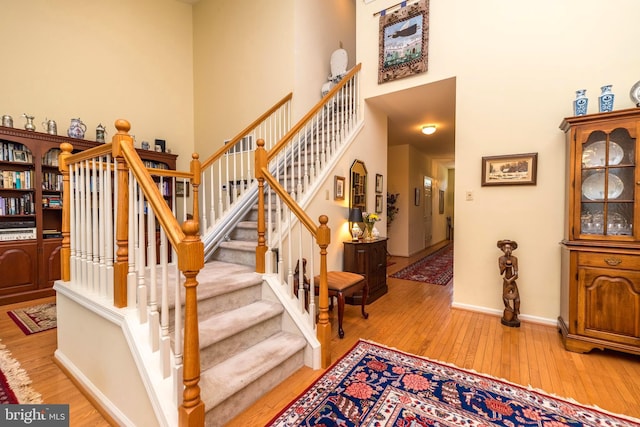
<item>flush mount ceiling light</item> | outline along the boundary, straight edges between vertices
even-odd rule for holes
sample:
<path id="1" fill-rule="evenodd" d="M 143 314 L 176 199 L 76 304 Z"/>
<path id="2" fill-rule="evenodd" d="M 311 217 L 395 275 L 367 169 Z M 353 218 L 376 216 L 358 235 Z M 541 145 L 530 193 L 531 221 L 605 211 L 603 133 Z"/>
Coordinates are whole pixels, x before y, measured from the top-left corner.
<path id="1" fill-rule="evenodd" d="M 422 127 L 422 133 L 426 135 L 430 135 L 436 132 L 436 125 L 426 125 Z"/>

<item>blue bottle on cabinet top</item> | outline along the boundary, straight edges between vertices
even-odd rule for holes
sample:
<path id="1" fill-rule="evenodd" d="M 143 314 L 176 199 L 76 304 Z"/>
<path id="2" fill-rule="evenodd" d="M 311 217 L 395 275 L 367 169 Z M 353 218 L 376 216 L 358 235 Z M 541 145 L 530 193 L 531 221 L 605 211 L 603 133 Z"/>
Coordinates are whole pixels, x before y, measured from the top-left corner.
<path id="1" fill-rule="evenodd" d="M 613 111 L 613 107 L 614 99 L 615 95 L 611 91 L 612 85 L 606 85 L 601 87 L 601 94 L 599 98 L 599 112 L 609 112 Z"/>
<path id="2" fill-rule="evenodd" d="M 586 96 L 586 89 L 576 90 L 576 98 L 574 101 L 574 116 L 587 115 L 588 99 Z"/>

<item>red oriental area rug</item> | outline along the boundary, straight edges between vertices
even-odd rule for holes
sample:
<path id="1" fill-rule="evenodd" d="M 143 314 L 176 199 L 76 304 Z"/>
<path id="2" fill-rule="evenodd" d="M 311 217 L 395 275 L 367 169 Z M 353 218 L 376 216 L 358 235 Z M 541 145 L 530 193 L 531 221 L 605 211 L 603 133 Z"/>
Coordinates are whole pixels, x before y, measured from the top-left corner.
<path id="1" fill-rule="evenodd" d="M 56 303 L 47 303 L 13 310 L 6 312 L 9 316 L 26 335 L 28 335 L 52 329 L 57 327 L 57 318 Z"/>
<path id="2" fill-rule="evenodd" d="M 404 427 L 463 426 L 524 426 L 557 427 L 566 426 L 639 427 L 640 420 L 610 413 L 551 396 L 541 391 L 523 387 L 512 383 L 385 347 L 371 342 L 360 340 L 354 347 L 267 425 L 280 427 L 289 426 L 399 426 Z"/>
<path id="3" fill-rule="evenodd" d="M 20 365 L 20 363 L 12 357 L 11 353 L 7 350 L 3 344 L 0 344 L 0 404 L 38 404 L 42 403 L 41 395 L 31 388 L 31 381 L 26 372 Z"/>
<path id="4" fill-rule="evenodd" d="M 427 256 L 405 268 L 391 275 L 390 277 L 421 282 L 425 283 L 441 285 L 447 285 L 453 277 L 453 242 L 446 246 Z"/>

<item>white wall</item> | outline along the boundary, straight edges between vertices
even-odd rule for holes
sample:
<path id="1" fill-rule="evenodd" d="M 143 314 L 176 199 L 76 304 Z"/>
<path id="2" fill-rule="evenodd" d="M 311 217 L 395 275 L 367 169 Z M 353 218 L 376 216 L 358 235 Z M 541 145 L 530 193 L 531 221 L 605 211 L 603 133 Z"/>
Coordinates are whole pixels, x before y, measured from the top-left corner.
<path id="1" fill-rule="evenodd" d="M 517 240 L 520 272 L 521 311 L 525 316 L 552 323 L 559 314 L 560 252 L 559 242 L 563 238 L 564 172 L 564 136 L 558 127 L 563 117 L 572 115 L 571 105 L 577 89 L 586 88 L 590 101 L 590 113 L 594 112 L 600 85 L 611 84 L 616 95 L 615 109 L 634 107 L 628 97 L 629 88 L 639 79 L 640 57 L 630 54 L 628 46 L 640 37 L 640 29 L 635 21 L 640 12 L 640 3 L 634 0 L 623 0 L 607 3 L 597 0 L 538 1 L 534 6 L 505 0 L 441 2 L 430 2 L 429 69 L 426 74 L 377 85 L 378 19 L 373 13 L 398 2 L 392 0 L 380 0 L 367 4 L 357 2 L 357 40 L 358 62 L 363 62 L 363 92 L 366 98 L 456 76 L 456 137 L 454 305 L 498 312 L 502 309 L 500 277 L 497 266 L 497 240 L 507 238 Z M 539 152 L 538 182 L 536 186 L 480 187 L 481 156 Z M 474 201 L 465 201 L 466 190 L 472 191 Z"/>
<path id="2" fill-rule="evenodd" d="M 196 149 L 204 160 L 223 144 L 224 140 L 234 136 L 289 92 L 293 92 L 292 107 L 293 124 L 321 99 L 321 88 L 330 73 L 329 62 L 331 53 L 342 43 L 350 57 L 349 65 L 355 64 L 355 6 L 352 1 L 334 0 L 313 1 L 309 0 L 267 0 L 258 2 L 251 0 L 201 0 L 194 5 L 195 123 Z"/>
<path id="3" fill-rule="evenodd" d="M 95 128 L 100 123 L 107 128 L 107 140 L 115 134 L 114 121 L 120 118 L 130 121 L 138 148 L 143 140 L 151 142 L 157 138 L 166 140 L 168 149 L 178 156 L 179 168 L 187 168 L 193 145 L 193 87 L 191 6 L 174 0 L 114 0 L 107 2 L 90 2 L 79 0 L 34 0 L 26 2 L 19 0 L 3 0 L 0 15 L 0 35 L 3 58 L 0 72 L 0 113 L 13 116 L 15 127 L 23 128 L 25 120 L 19 116 L 24 113 L 34 115 L 38 131 L 44 131 L 41 124 L 46 118 L 57 121 L 58 134 L 65 135 L 72 118 L 81 118 L 87 126 L 86 139 L 95 140 Z"/>
<path id="4" fill-rule="evenodd" d="M 330 57 L 332 52 L 341 47 L 347 51 L 349 57 L 348 68 L 355 66 L 355 5 L 353 1 L 335 0 L 295 0 L 294 5 L 295 14 L 294 19 L 294 96 L 293 109 L 294 117 L 299 118 L 308 112 L 310 108 L 320 100 L 322 84 L 326 82 L 330 72 Z"/>
<path id="5" fill-rule="evenodd" d="M 123 322 L 120 313 L 114 314 L 118 309 L 98 307 L 97 310 L 101 315 L 84 307 L 73 296 L 73 291 L 57 285 L 57 346 L 55 357 L 83 386 L 94 400 L 98 401 L 111 417 L 121 425 L 150 426 L 160 425 L 130 348 L 123 331 Z M 127 387 L 121 387 L 125 382 Z"/>
<path id="6" fill-rule="evenodd" d="M 195 149 L 204 160 L 223 144 L 224 140 L 232 138 L 260 115 L 293 90 L 294 63 L 293 0 L 279 0 L 280 7 L 275 7 L 275 0 L 257 2 L 250 0 L 202 0 L 193 5 L 194 27 L 194 75 L 195 129 Z"/>
<path id="7" fill-rule="evenodd" d="M 329 219 L 328 225 L 331 230 L 331 242 L 328 248 L 327 265 L 329 270 L 343 270 L 343 242 L 351 240 L 348 221 L 349 203 L 350 167 L 355 159 L 363 161 L 367 169 L 367 209 L 373 213 L 375 206 L 375 173 L 384 175 L 383 186 L 383 195 L 387 192 L 386 173 L 386 157 L 378 154 L 387 150 L 386 141 L 387 127 L 386 116 L 376 109 L 366 104 L 364 110 L 366 126 L 360 131 L 353 143 L 330 173 L 331 179 L 327 180 L 319 192 L 320 196 L 315 198 L 305 210 L 313 220 L 317 221 L 321 214 L 327 215 Z M 341 201 L 334 200 L 333 176 L 341 176 L 346 178 L 346 184 L 345 199 Z M 386 216 L 382 214 L 381 219 L 376 225 L 382 237 L 386 237 Z M 314 265 L 319 266 L 319 262 Z"/>
<path id="8" fill-rule="evenodd" d="M 387 191 L 393 194 L 399 194 L 396 204 L 398 211 L 391 225 L 387 230 L 389 239 L 387 243 L 387 249 L 390 254 L 397 256 L 409 256 L 408 242 L 410 229 L 409 220 L 409 208 L 413 204 L 412 195 L 410 191 L 408 168 L 409 156 L 409 145 L 394 145 L 387 148 L 387 153 L 388 159 L 394 159 L 388 163 L 388 168 Z M 385 205 L 385 220 L 387 214 Z"/>

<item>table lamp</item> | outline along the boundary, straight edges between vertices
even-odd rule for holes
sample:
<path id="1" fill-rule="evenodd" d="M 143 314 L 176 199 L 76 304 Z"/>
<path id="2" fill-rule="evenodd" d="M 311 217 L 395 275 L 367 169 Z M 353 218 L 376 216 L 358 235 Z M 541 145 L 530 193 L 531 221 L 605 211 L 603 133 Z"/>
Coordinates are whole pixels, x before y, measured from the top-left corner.
<path id="1" fill-rule="evenodd" d="M 349 212 L 349 221 L 351 224 L 351 229 L 350 229 L 352 237 L 352 241 L 358 241 L 360 236 L 362 232 L 358 224 L 359 222 L 363 222 L 362 210 L 359 208 L 351 208 Z"/>

